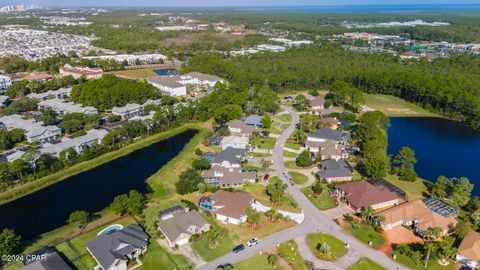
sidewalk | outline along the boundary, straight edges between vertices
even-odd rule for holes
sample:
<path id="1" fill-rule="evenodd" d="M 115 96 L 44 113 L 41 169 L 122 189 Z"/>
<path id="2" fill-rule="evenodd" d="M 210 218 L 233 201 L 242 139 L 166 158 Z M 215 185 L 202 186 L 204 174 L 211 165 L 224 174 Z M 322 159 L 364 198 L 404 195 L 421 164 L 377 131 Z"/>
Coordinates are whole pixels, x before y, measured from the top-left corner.
<path id="1" fill-rule="evenodd" d="M 288 217 L 299 224 L 303 222 L 304 218 L 304 214 L 302 213 L 293 213 L 286 211 L 277 209 L 277 212 L 283 215 Z M 252 208 L 259 212 L 265 213 L 271 209 L 273 208 L 269 207 L 268 207 L 264 205 L 259 202 L 255 201 L 252 205 Z"/>

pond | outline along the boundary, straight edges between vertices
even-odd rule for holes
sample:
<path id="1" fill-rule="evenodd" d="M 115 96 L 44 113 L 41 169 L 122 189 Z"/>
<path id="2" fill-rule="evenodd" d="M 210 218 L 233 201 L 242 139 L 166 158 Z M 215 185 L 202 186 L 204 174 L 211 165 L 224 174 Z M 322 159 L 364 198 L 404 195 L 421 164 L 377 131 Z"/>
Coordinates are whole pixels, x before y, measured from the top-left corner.
<path id="1" fill-rule="evenodd" d="M 165 76 L 178 75 L 181 73 L 176 69 L 161 69 L 157 70 L 154 70 L 155 73 L 160 76 Z"/>
<path id="2" fill-rule="evenodd" d="M 65 225 L 70 213 L 77 210 L 84 210 L 90 213 L 94 213 L 108 207 L 116 196 L 125 193 L 133 189 L 143 193 L 148 193 L 148 187 L 145 182 L 147 178 L 156 172 L 164 165 L 180 153 L 184 147 L 196 133 L 193 129 L 182 133 L 139 150 L 88 171 L 79 174 L 8 203 L 0 206 L 0 228 L 9 228 L 14 230 L 16 234 L 21 235 L 23 240 L 27 240 L 49 231 Z"/>
<path id="3" fill-rule="evenodd" d="M 403 146 L 407 146 L 413 149 L 416 153 L 417 163 L 415 167 L 418 176 L 427 180 L 434 181 L 441 175 L 448 177 L 467 177 L 475 186 L 473 193 L 480 196 L 480 170 L 477 168 L 480 155 L 480 132 L 475 131 L 461 123 L 441 118 L 426 118 L 406 117 L 404 118 L 390 118 L 391 125 L 388 131 L 389 141 L 388 150 L 389 154 L 395 154 Z"/>

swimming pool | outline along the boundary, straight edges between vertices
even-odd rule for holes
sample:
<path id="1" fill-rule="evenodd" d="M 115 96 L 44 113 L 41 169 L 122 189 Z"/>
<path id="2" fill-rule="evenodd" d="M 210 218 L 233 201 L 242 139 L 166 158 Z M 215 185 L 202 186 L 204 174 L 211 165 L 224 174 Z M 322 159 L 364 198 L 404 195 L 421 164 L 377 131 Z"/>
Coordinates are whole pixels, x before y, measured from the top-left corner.
<path id="1" fill-rule="evenodd" d="M 178 75 L 181 73 L 176 69 L 161 69 L 157 70 L 154 70 L 155 73 L 160 76 L 165 76 Z"/>
<path id="2" fill-rule="evenodd" d="M 114 224 L 112 225 L 111 225 L 107 227 L 98 233 L 97 236 L 105 234 L 108 234 L 112 232 L 118 231 L 122 229 L 123 229 L 123 225 L 118 224 Z"/>

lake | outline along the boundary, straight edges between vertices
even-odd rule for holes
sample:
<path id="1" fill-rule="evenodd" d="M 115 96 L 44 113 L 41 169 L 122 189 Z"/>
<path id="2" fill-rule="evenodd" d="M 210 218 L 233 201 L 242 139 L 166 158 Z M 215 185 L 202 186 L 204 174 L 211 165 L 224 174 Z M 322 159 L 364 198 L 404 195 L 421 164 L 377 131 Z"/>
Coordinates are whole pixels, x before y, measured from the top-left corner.
<path id="1" fill-rule="evenodd" d="M 389 141 L 388 150 L 389 154 L 395 154 L 403 146 L 407 146 L 415 150 L 417 161 L 415 168 L 419 177 L 429 180 L 434 181 L 441 175 L 448 177 L 458 177 L 465 176 L 475 185 L 474 194 L 480 196 L 480 170 L 477 168 L 480 155 L 480 132 L 475 131 L 461 123 L 441 118 L 423 118 L 409 117 L 400 118 L 390 118 L 391 125 L 388 131 Z"/>
<path id="2" fill-rule="evenodd" d="M 190 130 L 151 145 L 88 171 L 79 174 L 8 203 L 0 206 L 0 228 L 9 228 L 14 230 L 16 234 L 21 235 L 23 240 L 27 240 L 65 225 L 70 213 L 77 210 L 84 210 L 90 213 L 94 213 L 107 207 L 117 195 L 124 194 L 133 189 L 143 193 L 148 193 L 148 187 L 145 182 L 147 178 L 156 172 L 179 153 L 196 133 L 194 130 Z"/>
<path id="3" fill-rule="evenodd" d="M 180 74 L 178 70 L 176 69 L 160 69 L 158 70 L 154 70 L 155 73 L 160 76 L 165 76 L 178 75 Z"/>

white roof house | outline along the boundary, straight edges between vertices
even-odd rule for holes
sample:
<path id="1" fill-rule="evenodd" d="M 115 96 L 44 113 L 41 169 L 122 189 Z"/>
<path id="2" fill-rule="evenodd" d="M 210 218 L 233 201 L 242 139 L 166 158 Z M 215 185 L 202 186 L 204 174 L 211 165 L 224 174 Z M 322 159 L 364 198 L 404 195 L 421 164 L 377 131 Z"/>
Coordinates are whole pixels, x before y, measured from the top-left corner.
<path id="1" fill-rule="evenodd" d="M 220 144 L 223 150 L 227 149 L 229 147 L 240 149 L 246 149 L 248 144 L 249 144 L 249 139 L 248 137 L 236 136 L 227 136 L 223 138 Z"/>
<path id="2" fill-rule="evenodd" d="M 7 116 L 0 117 L 0 122 L 4 124 L 7 130 L 17 129 L 21 129 L 25 130 L 25 136 L 28 142 L 45 142 L 53 140 L 62 133 L 60 128 L 52 125 L 48 126 L 44 126 L 42 122 L 38 122 L 33 119 L 24 120 L 20 115 L 11 115 Z"/>
<path id="3" fill-rule="evenodd" d="M 217 82 L 224 83 L 224 79 L 217 76 L 195 72 L 191 72 L 186 74 L 177 76 L 161 77 L 152 77 L 147 79 L 147 83 L 148 82 L 164 92 L 172 96 L 183 96 L 187 94 L 187 86 L 203 86 L 208 88 L 208 90 L 213 88 Z"/>
<path id="4" fill-rule="evenodd" d="M 28 98 L 39 100 L 45 100 L 52 96 L 59 99 L 64 99 L 70 96 L 70 95 L 72 88 L 61 88 L 57 90 L 51 90 L 41 93 L 32 93 L 27 95 Z"/>
<path id="5" fill-rule="evenodd" d="M 142 105 L 136 104 L 131 104 L 129 103 L 122 107 L 113 107 L 111 111 L 113 113 L 112 114 L 121 116 L 123 120 L 129 119 L 136 116 L 142 116 L 144 113 L 144 109 Z"/>
<path id="6" fill-rule="evenodd" d="M 89 106 L 84 107 L 82 105 L 71 102 L 67 102 L 63 100 L 56 98 L 52 99 L 49 99 L 42 101 L 38 103 L 39 108 L 43 109 L 46 108 L 50 108 L 54 110 L 57 114 L 63 115 L 71 113 L 96 114 L 98 114 L 98 110 L 96 108 Z"/>
<path id="7" fill-rule="evenodd" d="M 108 131 L 101 129 L 93 129 L 88 131 L 87 130 L 87 134 L 74 138 L 64 138 L 61 142 L 56 144 L 46 143 L 40 150 L 41 153 L 46 153 L 54 155 L 58 157 L 61 151 L 67 150 L 68 148 L 72 148 L 79 154 L 85 149 L 96 143 L 100 144 L 105 136 L 108 134 Z"/>

